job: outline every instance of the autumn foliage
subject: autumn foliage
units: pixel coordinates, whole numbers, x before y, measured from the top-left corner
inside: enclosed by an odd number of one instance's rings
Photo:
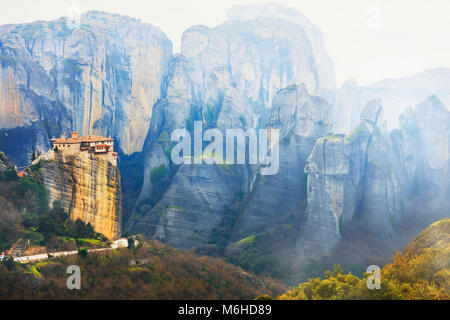
[[[450,219],[444,219],[433,224],[421,233],[405,248],[404,253],[398,252],[393,256],[393,262],[381,269],[381,289],[367,289],[367,274],[362,279],[349,273],[345,275],[340,267],[336,266],[333,272],[327,271],[324,278],[315,278],[300,284],[295,288],[278,297],[284,300],[292,300],[353,299],[395,299],[400,300],[427,299],[450,300]]]
[[[138,248],[127,248],[101,253],[89,253],[85,258],[77,255],[26,265],[18,265],[10,270],[4,265],[0,265],[0,282],[2,286],[0,293],[0,299],[252,299],[261,294],[276,296],[286,290],[285,286],[279,282],[270,279],[258,278],[222,260],[204,256],[200,257],[186,251],[174,249],[157,241],[152,240],[146,242]],[[69,276],[65,271],[69,265],[78,265],[81,270],[81,290],[68,290],[65,282]]]

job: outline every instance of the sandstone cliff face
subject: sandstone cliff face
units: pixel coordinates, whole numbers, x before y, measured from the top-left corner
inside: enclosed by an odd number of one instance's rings
[[[69,117],[63,105],[57,99],[50,79],[46,73],[40,66],[33,62],[33,58],[26,48],[25,42],[19,35],[0,32],[0,147],[15,163],[22,164],[28,163],[32,153],[38,145],[45,151],[49,146],[49,137],[59,135],[70,127]]]
[[[331,125],[330,106],[321,98],[309,95],[304,85],[294,85],[280,91],[274,100],[269,121],[270,127],[280,129],[280,161],[279,172],[272,176],[259,176],[257,166],[245,165],[183,165],[178,168],[171,167],[160,141],[154,144],[147,159],[145,182],[136,210],[138,216],[145,215],[130,224],[132,232],[143,232],[176,246],[187,248],[200,245],[208,240],[215,228],[219,227],[226,221],[237,220],[235,227],[231,226],[231,238],[232,242],[256,233],[267,231],[280,223],[280,216],[288,214],[302,214],[298,211],[303,204],[306,194],[304,168],[307,159],[317,138],[326,135]],[[219,129],[256,127],[257,118],[240,93],[231,83],[229,73],[219,68],[213,71],[214,77],[210,79],[207,93],[208,103],[202,110],[204,126],[218,127]],[[162,164],[167,165],[166,179],[152,184],[150,178],[150,169]],[[242,194],[246,194],[246,201],[237,209],[236,204]],[[164,121],[170,123],[171,116],[165,111]],[[162,188],[167,188],[162,195],[155,194]],[[174,172],[174,178],[170,179],[170,172]],[[164,131],[166,127],[162,126],[159,130]],[[167,102],[174,101],[168,97]]]
[[[141,150],[150,124],[153,105],[161,95],[161,86],[171,55],[171,43],[159,29],[131,18],[99,12],[89,12],[81,16],[80,26],[70,29],[65,17],[55,21],[9,26],[0,29],[0,130],[8,135],[3,138],[6,145],[13,145],[21,141],[13,135],[15,129],[22,128],[21,132],[33,128],[36,133],[43,136],[32,148],[38,147],[44,150],[48,147],[48,136],[57,136],[70,130],[79,131],[81,135],[96,134],[105,136],[111,135],[117,138],[124,153],[129,154]]]
[[[173,130],[186,128],[187,121],[190,119],[195,107],[192,101],[191,86],[188,63],[182,55],[176,55],[171,61],[165,85],[166,89],[165,97],[161,99],[155,104],[151,122],[144,147],[143,152],[145,156],[143,172],[144,177],[141,191],[137,203],[139,208],[136,208],[134,214],[143,215],[147,213],[145,211],[149,204],[142,209],[140,204],[151,199],[156,199],[161,196],[162,191],[167,187],[168,179],[160,179],[152,182],[151,178],[152,170],[158,170],[157,168],[164,168],[164,176],[169,177],[175,168],[171,165],[170,158],[170,152],[172,144],[170,140],[170,136]],[[155,205],[155,200],[150,202]]]
[[[132,224],[132,232],[141,232],[180,248],[192,248],[207,242],[214,228],[218,227],[226,216],[234,214],[228,209],[233,205],[237,193],[248,192],[243,178],[248,172],[247,166],[207,165],[182,165],[178,170],[170,185],[158,203],[141,219]]]
[[[310,154],[316,140],[320,137],[326,135],[331,126],[330,112],[331,106],[322,98],[310,95],[304,85],[292,85],[287,88],[280,90],[274,99],[268,124],[271,128],[280,128],[279,170],[277,174],[269,176],[260,176],[254,185],[251,195],[251,199],[240,216],[232,237],[236,241],[253,234],[266,231],[280,223],[280,217],[287,214],[301,215],[302,207],[306,194],[306,178],[303,172],[307,159]]]
[[[189,60],[190,64],[194,92],[197,99],[203,100],[212,69],[223,68],[229,71],[237,89],[250,101],[257,105],[270,106],[273,98],[278,90],[294,83],[305,83],[308,90],[314,94],[335,89],[335,83],[333,63],[325,51],[320,30],[298,13],[289,15],[283,14],[283,8],[275,6],[263,14],[254,6],[238,8],[230,12],[230,20],[215,28],[210,28],[203,26],[194,26],[183,33],[181,52]],[[237,15],[238,10],[244,14]]]
[[[204,129],[211,128],[221,129],[224,135],[227,128],[256,128],[257,118],[243,96],[233,85],[228,71],[219,68],[213,71],[208,83],[208,89],[206,95],[206,103],[199,107],[194,104],[195,98],[191,93],[192,84],[187,60],[182,56],[176,56],[172,62],[167,81],[167,95],[155,105],[155,111],[144,151],[145,155],[144,184],[129,225],[133,232],[141,232],[164,241],[178,247],[191,248],[207,241],[213,229],[217,227],[229,213],[229,209],[233,204],[237,194],[248,192],[250,180],[253,176],[253,169],[244,165],[186,165],[176,166],[170,160],[170,149],[173,144],[170,140],[170,135],[174,129],[187,129],[192,131],[193,121],[201,121]],[[162,165],[164,169],[164,177],[152,182],[152,171],[159,169]]]
[[[107,160],[92,155],[88,156],[64,155],[56,153],[53,160],[44,161],[43,170],[43,179],[47,192],[49,203],[52,205],[55,200],[60,201],[62,206],[69,214],[70,219],[75,220],[80,219],[86,223],[90,222],[95,231],[102,234],[111,240],[118,238],[121,233],[122,224],[121,203],[121,195],[120,174],[118,169]]]

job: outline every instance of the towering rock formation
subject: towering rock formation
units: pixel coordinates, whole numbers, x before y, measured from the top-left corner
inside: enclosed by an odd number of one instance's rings
[[[152,119],[143,151],[145,156],[143,185],[138,200],[139,209],[135,214],[142,215],[147,212],[138,212],[146,209],[150,203],[154,205],[168,184],[168,177],[172,174],[175,169],[170,160],[170,155],[172,144],[170,140],[170,136],[173,130],[186,128],[187,122],[192,122],[193,115],[196,111],[192,101],[191,86],[188,64],[185,58],[180,55],[176,55],[171,61],[165,86],[167,88],[165,97],[159,100],[155,105]],[[150,177],[158,170],[165,173],[160,178],[156,179]],[[141,208],[143,203],[148,205]]]
[[[230,213],[230,208],[236,200],[237,195],[248,192],[253,170],[245,165],[203,164],[174,166],[169,157],[171,148],[170,135],[174,129],[187,129],[191,131],[194,120],[202,121],[204,128],[219,128],[225,135],[225,129],[238,128],[246,129],[256,127],[257,118],[241,93],[233,85],[228,72],[220,68],[213,70],[210,77],[206,94],[206,104],[199,108],[194,105],[188,68],[186,58],[177,55],[172,63],[167,85],[168,89],[166,98],[160,100],[155,107],[155,113],[145,147],[146,159],[144,181],[144,185],[135,209],[135,215],[130,222],[132,232],[141,232],[164,241],[178,247],[189,248],[203,244],[208,240],[212,232]],[[163,177],[152,180],[152,172],[163,171]]]
[[[425,193],[437,198],[448,201],[450,189],[449,184],[449,163],[450,159],[449,155],[450,133],[450,113],[444,104],[435,96],[431,96],[411,109],[410,107],[400,116],[400,129],[393,132],[392,134],[402,158],[409,180],[412,185],[412,192],[416,194]]]
[[[267,231],[280,223],[280,217],[286,214],[299,215],[306,195],[306,178],[303,172],[307,159],[310,154],[315,142],[318,138],[326,135],[331,126],[330,112],[331,106],[322,98],[310,95],[304,85],[292,85],[279,91],[273,101],[268,126],[280,129],[279,170],[277,174],[269,176],[259,176],[251,193],[251,200],[241,214],[232,237],[235,241],[253,234]]]
[[[312,93],[328,93],[335,89],[333,64],[325,50],[320,30],[300,14],[280,6],[268,4],[262,14],[257,6],[234,8],[229,13],[229,21],[215,28],[196,26],[184,31],[181,48],[182,56],[175,57],[168,72],[166,96],[155,105],[153,118],[144,148],[145,162],[143,187],[130,225],[132,232],[144,232],[177,246],[190,247],[203,243],[210,237],[213,229],[235,219],[239,219],[239,228],[234,231],[236,239],[260,227],[264,230],[274,219],[274,208],[283,208],[283,213],[292,211],[305,199],[297,194],[306,194],[303,167],[316,139],[326,134],[330,128],[329,107],[323,99],[309,95],[308,90]],[[204,128],[216,128],[223,130],[234,128],[253,128],[266,125],[270,113],[266,110],[279,90],[293,83],[305,83],[300,86],[292,85],[287,89],[281,90],[273,113],[272,126],[281,129],[284,140],[280,155],[282,172],[271,178],[257,178],[257,166],[239,165],[188,165],[174,166],[167,155],[171,151],[170,133],[177,128],[192,129],[193,120],[201,120]],[[238,214],[243,204],[237,209],[237,202],[242,201],[242,194],[253,195],[244,215]],[[267,195],[282,187],[286,192],[272,200]],[[161,172],[163,177],[152,181],[152,173]],[[256,214],[263,207],[263,212]],[[245,11],[246,15],[238,14]]]
[[[138,213],[146,215],[132,223],[132,232],[144,232],[174,245],[187,248],[199,245],[209,239],[214,228],[221,227],[223,223],[229,223],[233,229],[233,220],[237,219],[236,227],[231,231],[233,242],[254,233],[266,231],[279,223],[279,216],[288,213],[294,213],[302,203],[306,194],[303,168],[317,138],[326,134],[331,125],[330,114],[330,106],[321,98],[309,95],[304,85],[293,85],[280,91],[274,100],[269,122],[271,127],[280,129],[282,142],[280,148],[280,168],[278,174],[271,176],[260,176],[256,167],[249,165],[183,165],[178,168],[173,179],[165,192],[158,201],[152,202],[155,198],[144,188],[138,204]],[[237,89],[232,85],[228,72],[220,68],[213,71],[207,90],[208,103],[202,110],[204,127],[216,127],[220,129],[256,127],[256,118]],[[161,182],[153,183],[146,175],[144,184],[161,187]],[[242,194],[248,194],[246,202],[237,209],[236,202],[242,201]]]
[[[360,219],[373,232],[383,237],[391,237],[395,232],[396,226],[403,212],[405,201],[409,195],[410,185],[404,168],[402,155],[398,151],[399,147],[387,132],[385,123],[382,117],[382,109],[380,100],[373,100],[368,102],[361,115],[361,123],[352,133],[346,136],[342,135],[331,135],[318,140],[308,161],[305,171],[308,175],[308,202],[306,212],[306,218],[298,244],[298,256],[303,257],[319,257],[329,252],[340,240],[343,226],[354,218]]]
[[[264,5],[236,7],[231,10],[228,15],[230,19],[220,26],[213,28],[202,26],[195,26],[185,31],[182,40],[182,53],[190,62],[191,74],[193,82],[193,90],[197,99],[204,100],[205,93],[212,70],[216,68],[223,68],[229,71],[237,89],[251,102],[256,105],[268,107],[277,91],[293,83],[305,83],[308,91],[314,94],[325,93],[335,89],[335,81],[333,63],[325,50],[320,30],[294,9],[270,4]]]
[[[80,219],[86,223],[90,223],[93,227],[95,231],[102,234],[111,240],[116,239],[120,236],[122,227],[121,199],[122,199],[120,180],[120,174],[118,168],[106,158],[91,154],[87,154],[82,155],[72,154],[67,155],[61,152],[54,154],[54,158],[43,162],[43,178],[46,189],[49,202],[51,205],[55,201],[60,201],[61,205],[68,213],[71,220],[75,220]]]
[[[168,39],[159,29],[131,18],[94,11],[81,16],[79,25],[72,27],[65,18],[48,22],[41,21],[29,24],[3,26],[0,30],[0,137],[0,147],[17,162],[26,163],[34,149],[48,150],[48,138],[72,131],[78,131],[82,134],[112,135],[119,141],[121,150],[126,154],[141,151],[150,123],[153,105],[161,95],[161,86],[171,55],[172,46]],[[26,140],[30,136],[35,138]]]

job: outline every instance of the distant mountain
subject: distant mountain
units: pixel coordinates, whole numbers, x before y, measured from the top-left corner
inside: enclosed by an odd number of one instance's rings
[[[310,93],[327,95],[336,88],[334,69],[334,65],[325,48],[321,30],[293,8],[288,8],[274,4],[267,4],[233,7],[228,13],[229,20],[217,27],[193,26],[184,32],[182,38],[181,52],[190,62],[190,71],[193,82],[194,93],[199,97],[203,97],[211,72],[217,68],[222,68],[228,71],[234,84],[244,96],[252,103],[269,107],[277,91],[291,84],[299,84],[304,83]]]
[[[450,68],[438,68],[434,69],[430,69],[408,77],[392,79],[383,79],[369,86],[358,86],[354,79],[347,80],[338,90],[334,105],[334,120],[333,133],[348,133],[358,125],[358,121],[359,115],[367,102],[373,99],[381,99],[383,105],[385,110],[384,115],[389,129],[395,129],[399,126],[398,118],[408,107],[413,106],[430,96],[435,95],[450,109]]]

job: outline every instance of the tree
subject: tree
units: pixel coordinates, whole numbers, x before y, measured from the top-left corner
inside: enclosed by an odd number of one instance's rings
[[[135,247],[135,242],[133,238],[131,237],[129,238],[128,239],[128,249],[131,249]]]
[[[86,258],[88,255],[88,248],[86,247],[82,247],[78,249],[78,256],[79,254],[82,258]]]
[[[76,222],[71,224],[69,228],[70,232],[69,233],[71,237],[76,238],[94,238],[95,236],[95,232],[91,224],[90,223],[86,224],[80,219],[78,219],[75,221]]]
[[[9,271],[15,270],[17,268],[17,264],[12,256],[8,256],[8,257],[3,259],[2,262],[2,263],[7,269]]]
[[[1,176],[0,174],[0,180],[9,181],[18,181],[19,179],[19,178],[15,169],[13,168],[15,167],[8,167],[6,171],[5,170]]]

